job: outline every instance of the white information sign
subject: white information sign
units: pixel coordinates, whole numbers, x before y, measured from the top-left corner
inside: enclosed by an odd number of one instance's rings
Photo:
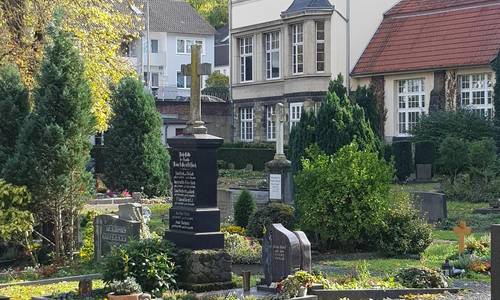
[[[282,182],[281,178],[281,174],[270,174],[269,187],[269,198],[272,200],[282,200],[282,193],[281,182]]]

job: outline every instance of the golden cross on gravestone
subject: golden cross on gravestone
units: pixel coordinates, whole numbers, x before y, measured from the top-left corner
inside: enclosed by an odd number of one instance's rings
[[[186,134],[190,135],[197,134],[207,134],[207,130],[201,116],[201,79],[203,75],[211,75],[211,65],[208,63],[201,63],[201,45],[191,45],[191,64],[181,66],[181,75],[186,76],[191,76],[190,111],[190,119],[187,125]]]
[[[465,250],[465,236],[471,234],[471,227],[467,227],[466,222],[462,220],[459,222],[458,226],[454,227],[453,232],[458,236],[459,240],[458,239],[459,249],[459,254],[463,254]]]

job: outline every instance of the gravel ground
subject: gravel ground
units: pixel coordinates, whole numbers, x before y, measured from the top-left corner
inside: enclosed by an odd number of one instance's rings
[[[467,290],[466,292],[456,295],[447,295],[443,296],[442,300],[490,300],[491,298],[491,285],[483,282],[459,281],[455,281],[453,285],[458,288],[462,288]]]

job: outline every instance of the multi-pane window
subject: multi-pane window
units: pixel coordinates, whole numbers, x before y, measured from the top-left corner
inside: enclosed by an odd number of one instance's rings
[[[278,30],[277,32],[273,32],[265,34],[266,59],[266,79],[275,79],[280,77],[280,34]]]
[[[181,88],[186,89],[191,88],[191,76],[183,76],[179,70],[177,73],[177,88]]]
[[[482,116],[489,117],[493,117],[493,86],[491,74],[474,74],[470,75],[463,75],[459,76],[458,80],[460,103],[461,107],[467,108]]]
[[[324,72],[325,70],[325,23],[322,21],[317,21],[316,24],[316,71],[319,72]]]
[[[291,103],[290,106],[290,128],[292,128],[300,122],[301,117],[303,109],[303,103]]]
[[[275,141],[276,139],[276,132],[275,111],[275,106],[266,106],[266,135],[267,141]]]
[[[253,81],[253,38],[251,37],[239,38],[240,52],[240,78],[241,82]]]
[[[159,73],[157,72],[151,72],[151,86],[154,87],[158,87],[159,85]],[[147,87],[148,85],[149,79],[148,72],[144,72],[144,82]]]
[[[243,141],[249,142],[253,141],[253,107],[247,107],[245,108],[240,108],[240,140]]]
[[[291,26],[292,32],[292,70],[293,74],[299,74],[303,73],[303,61],[304,59],[303,54],[304,50],[303,31],[303,24],[295,24]]]
[[[194,44],[201,45],[202,49],[201,53],[204,53],[204,45],[203,40],[188,39],[182,38],[178,38],[177,41],[177,54],[190,54],[191,52],[191,46]]]
[[[397,81],[398,109],[398,131],[400,135],[407,135],[419,121],[421,116],[425,111],[425,96],[424,79],[413,79],[409,80],[403,80]]]
[[[151,42],[151,53],[158,53],[159,51],[159,45],[158,40],[154,39],[152,39]]]

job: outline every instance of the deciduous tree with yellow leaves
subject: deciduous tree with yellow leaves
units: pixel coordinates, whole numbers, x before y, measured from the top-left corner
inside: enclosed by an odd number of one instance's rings
[[[85,63],[85,77],[89,80],[93,103],[92,110],[95,116],[97,131],[105,131],[112,113],[110,105],[110,86],[119,82],[122,77],[132,74],[133,68],[120,56],[120,46],[126,39],[135,37],[142,29],[139,23],[134,23],[136,17],[128,7],[128,0],[2,0],[0,6],[0,64],[15,63],[19,67],[23,81],[30,89],[34,88],[35,77],[39,70],[45,47],[49,38],[47,27],[51,21],[56,8],[64,11],[65,17],[62,25],[64,30],[74,35],[82,57]]]

